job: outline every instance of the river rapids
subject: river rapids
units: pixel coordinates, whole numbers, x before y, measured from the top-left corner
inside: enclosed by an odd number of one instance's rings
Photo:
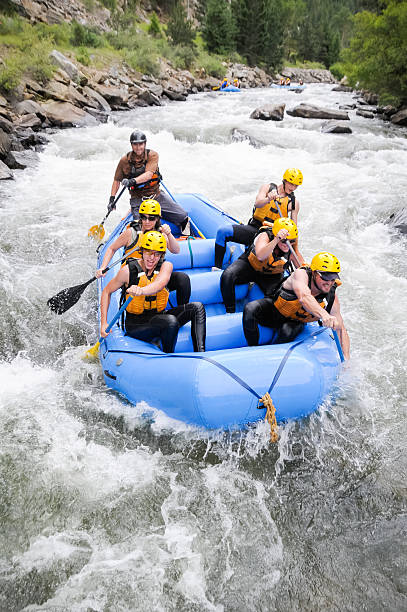
[[[15,180],[0,183],[0,611],[195,611],[348,611],[391,612],[407,610],[406,433],[407,292],[406,239],[388,218],[405,218],[407,183],[407,129],[350,114],[353,134],[321,134],[321,121],[288,117],[279,123],[250,120],[250,112],[264,103],[286,102],[288,110],[301,101],[329,108],[352,102],[352,94],[333,92],[330,85],[310,85],[301,94],[273,89],[254,89],[235,94],[207,93],[189,97],[188,101],[115,114],[108,123],[91,128],[55,131],[33,168],[15,172]],[[45,301],[61,289],[84,282],[94,274],[96,263],[95,245],[87,236],[88,229],[104,217],[117,160],[129,149],[128,137],[135,127],[147,132],[148,146],[159,152],[163,180],[172,193],[197,192],[246,223],[260,184],[280,181],[286,167],[300,167],[305,181],[296,193],[301,205],[299,217],[300,248],[307,261],[322,249],[333,252],[340,259],[342,284],[338,292],[345,323],[350,334],[352,358],[341,374],[332,397],[310,418],[281,426],[278,444],[270,445],[268,426],[262,422],[240,433],[210,432],[189,427],[144,404],[132,406],[104,385],[100,364],[85,363],[80,356],[97,341],[96,288],[93,283],[74,307],[60,317],[49,311]],[[129,207],[124,196],[105,224],[109,232]]]

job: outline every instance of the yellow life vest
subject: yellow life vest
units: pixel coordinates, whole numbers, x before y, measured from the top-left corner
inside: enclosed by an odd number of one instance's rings
[[[297,296],[294,291],[287,289],[286,290],[282,285],[278,291],[278,296],[274,303],[275,308],[286,318],[305,322],[317,321],[319,317],[313,315],[303,308]],[[322,308],[327,308],[324,300],[328,299],[331,306],[333,302],[336,286],[335,284],[329,293],[322,293],[314,296],[316,300]],[[301,269],[305,269],[308,275],[308,285],[311,289],[312,272],[309,266],[301,266]],[[331,292],[333,292],[331,297]]]
[[[257,271],[267,275],[282,275],[289,264],[289,252],[286,258],[280,249],[276,247],[266,260],[260,261],[255,253],[255,246],[253,243],[248,258],[250,265]],[[272,232],[269,228],[262,228],[257,235],[261,233],[266,232],[270,240],[274,240],[274,236]]]
[[[253,206],[252,217],[249,223],[251,222],[259,227],[263,224],[264,221],[273,222],[280,217],[280,215],[276,204],[274,200],[273,200],[262,207]],[[294,194],[291,194],[278,200],[278,205],[283,217],[289,217],[289,206],[291,202],[291,210],[295,210],[296,203]],[[271,182],[269,191],[277,189],[277,185]]]
[[[134,297],[125,310],[131,314],[140,315],[147,311],[152,312],[150,311],[162,312],[166,307],[168,302],[169,294],[168,290],[165,287],[155,294],[148,296],[142,295]],[[133,285],[137,285],[140,287],[145,287],[151,284],[157,277],[161,268],[161,264],[158,265],[150,277],[147,276],[137,259],[129,259],[128,265],[129,267],[129,286]]]

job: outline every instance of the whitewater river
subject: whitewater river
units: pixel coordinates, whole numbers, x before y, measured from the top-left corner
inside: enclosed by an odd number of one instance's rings
[[[285,101],[288,109],[303,101],[329,107],[352,102],[352,94],[334,93],[329,85],[312,85],[301,94],[262,88],[236,94],[199,94],[188,101],[116,114],[107,125],[53,133],[35,168],[16,173],[15,180],[0,183],[0,610],[95,611],[361,611],[399,611],[407,609],[406,458],[406,240],[387,220],[391,213],[402,214],[407,190],[407,130],[351,114],[353,135],[321,134],[321,121],[287,117],[280,123],[249,120],[250,112],[263,103]],[[245,433],[226,434],[193,429],[155,412],[149,421],[142,416],[146,405],[132,406],[105,387],[100,366],[80,360],[87,346],[97,342],[96,285],[90,285],[77,305],[60,317],[48,311],[46,300],[63,288],[87,281],[95,270],[95,245],[87,237],[88,228],[104,218],[116,161],[128,150],[129,133],[137,127],[147,131],[149,146],[160,152],[160,168],[170,192],[200,192],[245,222],[261,183],[280,180],[286,167],[300,167],[305,181],[296,193],[302,205],[299,220],[301,250],[308,262],[317,251],[330,250],[341,260],[343,285],[338,292],[352,345],[352,359],[338,381],[335,397],[308,419],[281,427],[279,444],[270,446],[268,428],[262,422]],[[246,132],[264,145],[256,149],[247,141],[233,142],[232,129]],[[105,225],[110,231],[128,207],[124,197]]]

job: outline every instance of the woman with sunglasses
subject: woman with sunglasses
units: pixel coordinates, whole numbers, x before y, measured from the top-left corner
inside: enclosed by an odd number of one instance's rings
[[[272,293],[280,281],[284,278],[284,274],[291,263],[296,267],[302,264],[304,260],[301,255],[296,253],[297,257],[293,257],[287,242],[297,245],[298,235],[297,225],[290,219],[282,217],[277,219],[272,225],[266,225],[260,228],[250,249],[244,253],[222,273],[220,284],[224,304],[228,313],[232,313],[236,311],[235,294],[235,285],[244,284],[254,281],[262,290],[266,296]]]
[[[108,265],[117,250],[124,247],[123,263],[132,258],[141,259],[141,254],[139,248],[143,234],[149,231],[160,231],[165,237],[168,250],[176,255],[180,250],[179,244],[172,234],[168,224],[161,225],[161,209],[160,205],[156,200],[150,199],[143,201],[139,210],[139,219],[132,221],[117,239],[107,248],[100,268],[96,271],[95,275],[97,278],[104,276],[103,271]],[[178,304],[186,304],[189,300],[191,292],[190,280],[187,274],[173,270],[168,287],[170,291],[175,290]]]
[[[322,325],[337,331],[345,358],[350,359],[350,341],[342,317],[338,298],[335,294],[336,289],[340,284],[339,278],[340,266],[338,259],[329,252],[321,252],[314,256],[311,262],[311,266],[305,264],[295,270],[288,279],[283,282],[272,298],[268,297],[250,302],[245,306],[243,314],[243,327],[245,336],[249,346],[257,346],[259,342],[259,325],[275,328],[276,332],[275,344],[293,341],[304,328],[305,323],[320,320]]]

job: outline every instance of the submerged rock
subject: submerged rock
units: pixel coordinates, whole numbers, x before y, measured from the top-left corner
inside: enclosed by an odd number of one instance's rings
[[[324,133],[352,133],[352,130],[349,125],[333,120],[327,122],[321,126],[321,132]]]

